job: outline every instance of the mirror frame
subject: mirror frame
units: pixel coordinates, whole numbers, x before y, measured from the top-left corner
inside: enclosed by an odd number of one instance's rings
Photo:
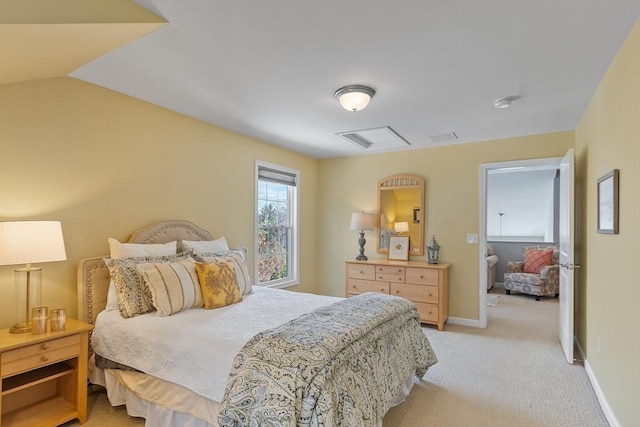
[[[376,249],[378,253],[388,253],[388,248],[381,248],[381,200],[383,191],[390,191],[398,189],[409,189],[416,188],[419,192],[419,202],[418,206],[419,211],[418,236],[418,242],[413,242],[409,255],[424,255],[425,251],[425,241],[424,237],[425,231],[426,214],[425,209],[425,179],[417,175],[405,174],[398,174],[386,177],[378,182],[377,193],[376,238]],[[414,209],[414,219],[416,214]]]

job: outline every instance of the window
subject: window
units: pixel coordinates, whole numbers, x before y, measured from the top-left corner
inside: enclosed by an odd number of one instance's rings
[[[299,176],[298,171],[262,162],[256,162],[257,173],[256,208],[256,280],[259,285],[275,287],[287,287],[298,283],[298,219],[297,192]]]

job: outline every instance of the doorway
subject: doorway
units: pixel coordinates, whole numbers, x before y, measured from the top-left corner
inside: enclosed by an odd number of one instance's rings
[[[479,292],[480,298],[479,317],[482,328],[487,326],[487,285],[488,267],[486,259],[488,239],[504,242],[503,247],[513,246],[518,248],[518,242],[527,242],[527,244],[536,244],[550,241],[549,233],[546,231],[547,236],[532,236],[541,233],[510,230],[505,222],[510,221],[509,225],[517,223],[508,207],[510,203],[517,205],[517,201],[507,201],[496,210],[496,202],[490,202],[489,195],[489,183],[492,178],[494,183],[499,182],[495,177],[516,176],[541,176],[545,174],[552,176],[560,167],[562,158],[557,157],[481,164],[480,213],[479,252],[480,272],[481,280]],[[499,222],[499,231],[495,230],[495,225],[487,225],[492,223],[489,214],[496,214]],[[551,224],[552,233],[556,238],[557,232],[557,225]],[[554,192],[551,188],[550,198],[557,192],[557,187]],[[506,257],[513,257],[509,261],[519,259],[510,254]],[[526,217],[520,222],[530,224]],[[504,253],[500,263],[504,265]],[[550,204],[555,205],[557,202],[557,198]],[[523,234],[530,234],[525,238]],[[503,270],[500,269],[499,277]],[[491,212],[488,211],[491,204]],[[507,215],[511,217],[506,220]],[[554,239],[557,246],[557,239]]]

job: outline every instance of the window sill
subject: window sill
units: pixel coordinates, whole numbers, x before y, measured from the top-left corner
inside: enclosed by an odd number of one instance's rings
[[[300,283],[298,279],[293,279],[289,280],[270,283],[262,284],[258,284],[254,286],[259,286],[267,288],[273,288],[280,289],[292,287],[298,285]]]

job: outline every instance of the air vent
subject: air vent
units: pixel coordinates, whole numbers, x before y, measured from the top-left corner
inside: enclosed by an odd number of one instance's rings
[[[444,142],[458,139],[458,137],[454,131],[450,133],[441,134],[437,135],[429,136],[432,142],[436,142],[436,143],[440,142]]]
[[[390,148],[394,148],[398,146],[407,146],[411,145],[410,143],[389,126],[384,127],[337,133],[336,135],[346,139],[350,142],[365,150],[378,150]]]
[[[368,149],[372,144],[372,143],[368,141],[360,135],[357,133],[347,133],[343,134],[338,134],[343,137],[347,139],[358,146],[363,149]]]

